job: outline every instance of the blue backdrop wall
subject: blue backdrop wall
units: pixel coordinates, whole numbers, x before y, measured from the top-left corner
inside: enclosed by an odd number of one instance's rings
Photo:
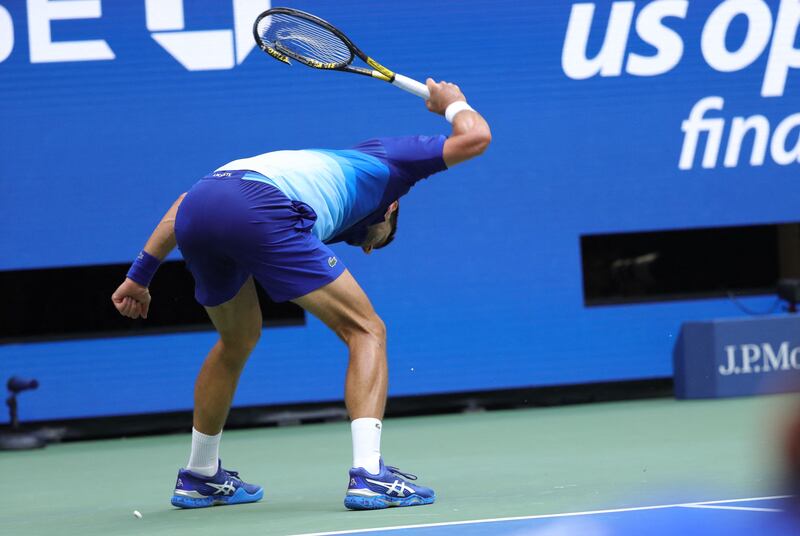
[[[790,67],[800,13],[795,2],[607,2],[361,1],[286,1],[287,5],[314,12],[338,24],[363,48],[403,74],[456,81],[493,127],[494,143],[485,156],[419,184],[405,200],[398,237],[393,246],[368,257],[352,247],[337,249],[388,325],[392,396],[670,376],[672,347],[681,321],[739,314],[726,299],[587,308],[583,304],[579,237],[583,234],[795,221],[798,195],[798,73]],[[250,22],[269,0],[108,1],[30,0],[0,2],[0,270],[126,262],[133,258],[169,203],[207,171],[235,158],[283,148],[345,147],[372,136],[448,132],[447,122],[427,112],[419,100],[384,84],[354,76],[281,65],[252,47]],[[193,378],[214,335],[186,334],[0,346],[0,379],[14,373],[39,377],[42,390],[26,396],[22,418],[47,419],[190,409]],[[311,318],[306,326],[268,329],[248,366],[234,404],[248,405],[341,399],[347,349],[317,321]],[[155,296],[153,307],[164,306],[167,297]],[[767,297],[750,299],[757,308]]]

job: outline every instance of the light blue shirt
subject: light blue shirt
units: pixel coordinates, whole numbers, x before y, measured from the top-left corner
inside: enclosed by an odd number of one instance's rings
[[[318,218],[311,232],[324,242],[366,217],[373,211],[380,201],[389,178],[389,168],[377,158],[355,150],[298,150],[272,152],[231,162],[218,169],[225,170],[239,169],[252,171],[242,179],[259,181],[272,185],[282,191],[290,199],[306,203],[313,209]]]
[[[303,202],[312,208],[318,217],[311,232],[322,241],[358,240],[365,234],[367,226],[381,220],[389,204],[404,195],[419,180],[446,168],[442,155],[445,136],[406,136],[394,138],[377,138],[363,142],[352,149],[342,150],[313,149],[276,151],[233,161],[218,168],[215,172],[239,170],[249,171],[241,178],[270,184],[280,190],[291,200]]]

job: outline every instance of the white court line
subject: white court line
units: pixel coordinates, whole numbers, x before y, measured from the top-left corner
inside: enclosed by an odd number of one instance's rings
[[[781,495],[779,496],[757,497],[710,501],[691,503],[682,503],[625,508],[564,513],[497,518],[482,519],[409,525],[393,526],[373,528],[296,534],[290,536],[331,536],[368,533],[382,531],[392,531],[410,529],[452,526],[523,520],[542,519],[593,515],[624,512],[641,511],[682,507],[703,507],[700,505],[708,505],[724,503],[757,501],[787,498],[791,495]]]
[[[783,510],[771,508],[746,507],[740,506],[730,506],[706,504],[687,504],[682,507],[689,508],[714,509],[725,510],[750,511],[759,512],[783,512]]]
[[[780,495],[778,496],[771,496],[755,498],[751,498],[735,499],[725,500],[705,501],[685,504],[702,504],[704,505],[711,504],[732,503],[739,502],[758,501],[780,499],[784,499],[792,497],[792,495]]]

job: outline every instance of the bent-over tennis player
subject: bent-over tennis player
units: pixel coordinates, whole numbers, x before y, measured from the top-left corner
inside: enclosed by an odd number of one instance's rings
[[[147,288],[159,264],[177,244],[195,280],[195,298],[205,307],[219,335],[196,379],[191,453],[186,468],[180,470],[171,503],[183,509],[260,501],[264,489],[243,481],[236,472],[223,469],[218,457],[221,435],[241,371],[261,335],[262,318],[254,285],[254,278],[276,302],[291,300],[324,322],[348,345],[349,357],[344,399],[352,422],[353,462],[344,504],[348,509],[373,509],[434,503],[435,491],[412,482],[416,477],[384,464],[379,449],[387,387],[386,328],[358,283],[326,244],[343,241],[361,248],[367,254],[392,242],[398,223],[398,201],[416,182],[483,153],[492,139],[488,123],[468,105],[457,85],[427,79],[431,98],[425,102],[429,111],[444,115],[452,124],[452,135],[381,138],[367,140],[348,150],[320,150],[276,151],[230,162],[205,177],[177,199],[160,222],[111,299],[120,313],[128,318],[147,318],[151,297]]]

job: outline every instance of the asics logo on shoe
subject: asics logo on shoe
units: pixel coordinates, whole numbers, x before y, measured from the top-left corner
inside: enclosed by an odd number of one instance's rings
[[[179,477],[177,480],[176,486],[177,488],[181,488],[183,487],[183,483],[181,479]]]
[[[367,478],[366,481],[383,487],[387,490],[387,495],[394,493],[399,497],[406,497],[405,492],[415,493],[414,489],[408,486],[403,482],[399,480],[395,480],[391,484],[386,482],[378,481]]]
[[[355,480],[356,479],[352,478],[350,480],[350,487],[355,487],[357,485]]]
[[[209,482],[205,483],[209,486],[217,490],[214,494],[230,495],[234,492],[236,488],[232,484],[231,482],[226,480],[224,484],[217,484]]]

